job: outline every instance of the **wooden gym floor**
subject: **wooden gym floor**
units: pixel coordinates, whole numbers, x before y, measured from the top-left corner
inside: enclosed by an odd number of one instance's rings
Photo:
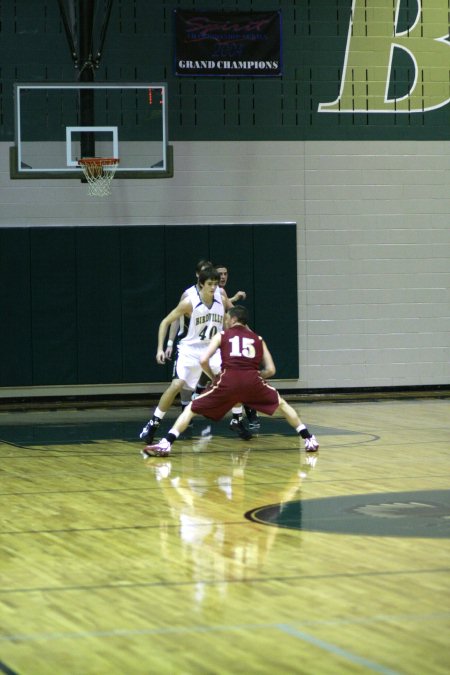
[[[77,408],[0,412],[1,502],[0,555],[0,672],[19,675],[261,674],[363,674],[448,675],[450,622],[449,592],[450,548],[450,406],[447,398],[301,403],[300,415],[321,442],[320,454],[309,458],[285,420],[264,418],[260,435],[247,444],[232,436],[225,422],[213,426],[211,438],[204,434],[207,420],[196,418],[193,437],[178,441],[170,459],[141,459],[136,435],[148,418],[148,409],[133,407]]]

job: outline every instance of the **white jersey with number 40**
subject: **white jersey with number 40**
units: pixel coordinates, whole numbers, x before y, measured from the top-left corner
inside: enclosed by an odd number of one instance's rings
[[[215,291],[212,306],[209,308],[204,304],[200,296],[198,289],[194,286],[187,290],[187,295],[192,305],[192,313],[189,320],[189,324],[187,332],[184,338],[179,342],[179,351],[184,352],[194,350],[203,351],[208,345],[210,341],[216,334],[222,330],[224,318],[224,308],[219,287]]]

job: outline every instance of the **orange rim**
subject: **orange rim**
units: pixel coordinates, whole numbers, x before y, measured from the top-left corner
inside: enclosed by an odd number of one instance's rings
[[[85,158],[80,158],[77,162],[81,165],[88,165],[99,166],[110,165],[119,163],[119,158]]]

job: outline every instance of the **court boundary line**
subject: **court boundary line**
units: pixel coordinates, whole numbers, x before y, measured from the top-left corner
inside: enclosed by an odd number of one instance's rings
[[[353,663],[364,667],[375,672],[381,673],[384,675],[399,675],[398,671],[394,671],[379,664],[333,644],[299,630],[287,624],[277,624],[276,626],[280,631],[293,637],[301,640],[335,656],[343,658]]]
[[[10,642],[14,643],[23,642],[39,642],[78,639],[134,637],[157,635],[173,635],[230,632],[246,630],[254,631],[259,630],[274,629],[319,648],[333,656],[339,657],[383,675],[399,675],[398,672],[357,654],[305,632],[293,625],[285,623],[263,623],[259,624],[239,624],[208,626],[173,627],[132,629],[119,629],[67,632],[56,631],[47,633],[0,635],[0,642]],[[450,617],[450,612],[425,614],[375,615],[371,617],[352,619],[322,620],[308,620],[296,622],[296,626],[317,626],[359,624],[370,624],[392,620],[428,622],[432,620],[439,621]],[[7,675],[18,675],[6,667],[0,661],[0,670]]]

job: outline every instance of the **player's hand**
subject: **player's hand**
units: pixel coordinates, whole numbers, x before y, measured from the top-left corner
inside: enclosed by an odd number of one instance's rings
[[[246,292],[243,291],[239,291],[236,293],[236,297],[237,301],[241,300],[245,300],[246,298]]]
[[[165,362],[165,355],[164,350],[158,350],[156,356],[156,360],[158,364],[163,365]]]
[[[170,346],[166,347],[165,354],[166,359],[171,360],[173,351],[173,347],[172,346],[168,347]]]

